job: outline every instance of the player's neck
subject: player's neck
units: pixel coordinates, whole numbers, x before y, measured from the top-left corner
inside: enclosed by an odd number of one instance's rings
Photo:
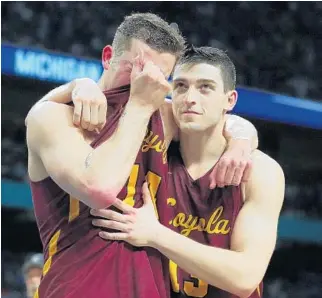
[[[203,132],[186,132],[188,133],[180,132],[180,149],[183,161],[187,170],[193,179],[197,179],[201,177],[209,171],[215,164],[219,159],[223,153],[225,149],[226,145],[226,141],[223,135],[223,131],[224,121],[215,127]]]

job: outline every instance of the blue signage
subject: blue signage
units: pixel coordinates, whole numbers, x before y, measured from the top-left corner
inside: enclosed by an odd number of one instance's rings
[[[39,50],[24,49],[9,45],[2,45],[1,57],[2,59],[2,73],[18,76],[31,78],[59,83],[64,83],[72,80],[76,78],[87,77],[91,78],[96,81],[99,79],[102,72],[102,67],[99,61],[77,58],[66,55],[46,52]]]

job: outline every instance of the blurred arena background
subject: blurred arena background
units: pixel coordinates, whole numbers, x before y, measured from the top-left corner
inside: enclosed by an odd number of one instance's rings
[[[279,237],[278,244],[265,278],[264,298],[322,298],[322,84],[322,2],[314,2],[20,2],[1,2],[1,22],[2,42],[1,46],[2,126],[2,202],[1,297],[23,297],[24,288],[21,266],[26,255],[42,250],[33,213],[26,172],[27,160],[24,119],[29,108],[48,91],[58,85],[78,77],[89,76],[96,80],[101,73],[100,57],[103,46],[111,43],[116,28],[121,22],[124,16],[132,12],[154,12],[172,22],[177,22],[189,42],[199,45],[208,45],[227,49],[237,68],[240,97],[235,112],[251,120],[259,130],[260,148],[278,161],[284,169],[287,185],[283,210],[279,226]]]

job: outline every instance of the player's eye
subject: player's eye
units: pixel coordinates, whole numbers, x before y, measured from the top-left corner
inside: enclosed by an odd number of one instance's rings
[[[176,82],[174,85],[174,90],[184,90],[182,89],[186,88],[185,84],[181,82]]]
[[[212,85],[210,84],[204,83],[206,84],[202,84],[200,87],[200,88],[202,91],[206,91],[213,90],[214,89]]]

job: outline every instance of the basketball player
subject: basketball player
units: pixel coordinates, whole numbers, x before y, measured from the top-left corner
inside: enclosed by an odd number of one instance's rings
[[[164,120],[165,131],[168,137],[164,136],[161,116],[158,110],[170,88],[166,79],[170,74],[176,60],[183,50],[184,40],[180,34],[160,18],[152,14],[136,14],[126,18],[117,31],[113,42],[115,53],[109,45],[103,51],[103,62],[105,70],[100,82],[102,89],[109,89],[105,94],[110,108],[106,124],[99,134],[93,132],[85,133],[73,127],[73,111],[69,106],[46,102],[34,107],[26,120],[29,155],[29,172],[37,222],[44,248],[46,260],[41,284],[37,296],[44,297],[167,297],[169,292],[162,268],[162,256],[154,249],[135,249],[123,243],[102,241],[92,227],[88,207],[101,208],[108,207],[114,203],[116,194],[129,205],[136,207],[142,205],[141,186],[147,177],[156,207],[166,200],[165,183],[167,168],[165,153],[169,134]],[[96,118],[95,111],[91,110],[91,118]]]
[[[134,14],[126,18],[117,29],[113,43],[114,53],[111,46],[103,50],[104,71],[101,82],[110,108],[107,118],[107,124],[99,134],[92,132],[86,133],[73,126],[73,108],[68,106],[51,102],[45,102],[34,107],[26,120],[28,152],[28,166],[33,200],[37,222],[44,249],[45,261],[42,280],[36,297],[56,298],[67,297],[159,298],[168,297],[170,291],[164,279],[162,257],[157,250],[148,248],[136,249],[123,242],[106,242],[99,238],[91,223],[90,207],[103,208],[110,206],[115,202],[116,195],[131,206],[137,207],[142,205],[141,194],[141,187],[146,176],[150,183],[151,192],[158,197],[158,201],[166,200],[166,191],[165,178],[167,173],[166,144],[159,110],[171,88],[167,80],[177,59],[184,50],[184,40],[181,34],[156,15],[150,14]]]
[[[262,297],[262,280],[275,247],[278,219],[284,197],[284,174],[278,163],[260,151],[253,152],[253,167],[249,181],[241,186],[233,186],[211,190],[207,187],[209,174],[223,152],[226,144],[221,132],[224,124],[224,114],[233,108],[237,100],[235,85],[236,76],[234,64],[224,52],[214,48],[191,48],[179,62],[174,71],[173,112],[180,129],[180,144],[172,144],[169,157],[168,189],[170,193],[168,215],[161,224],[155,217],[148,188],[144,186],[145,205],[137,210],[121,203],[119,207],[123,214],[110,210],[93,210],[92,214],[109,220],[98,219],[93,222],[96,226],[117,230],[116,232],[103,231],[99,233],[102,238],[110,240],[123,240],[135,246],[146,246],[155,248],[170,259],[170,271],[172,287],[172,297],[218,297],[222,298],[243,297]]]

